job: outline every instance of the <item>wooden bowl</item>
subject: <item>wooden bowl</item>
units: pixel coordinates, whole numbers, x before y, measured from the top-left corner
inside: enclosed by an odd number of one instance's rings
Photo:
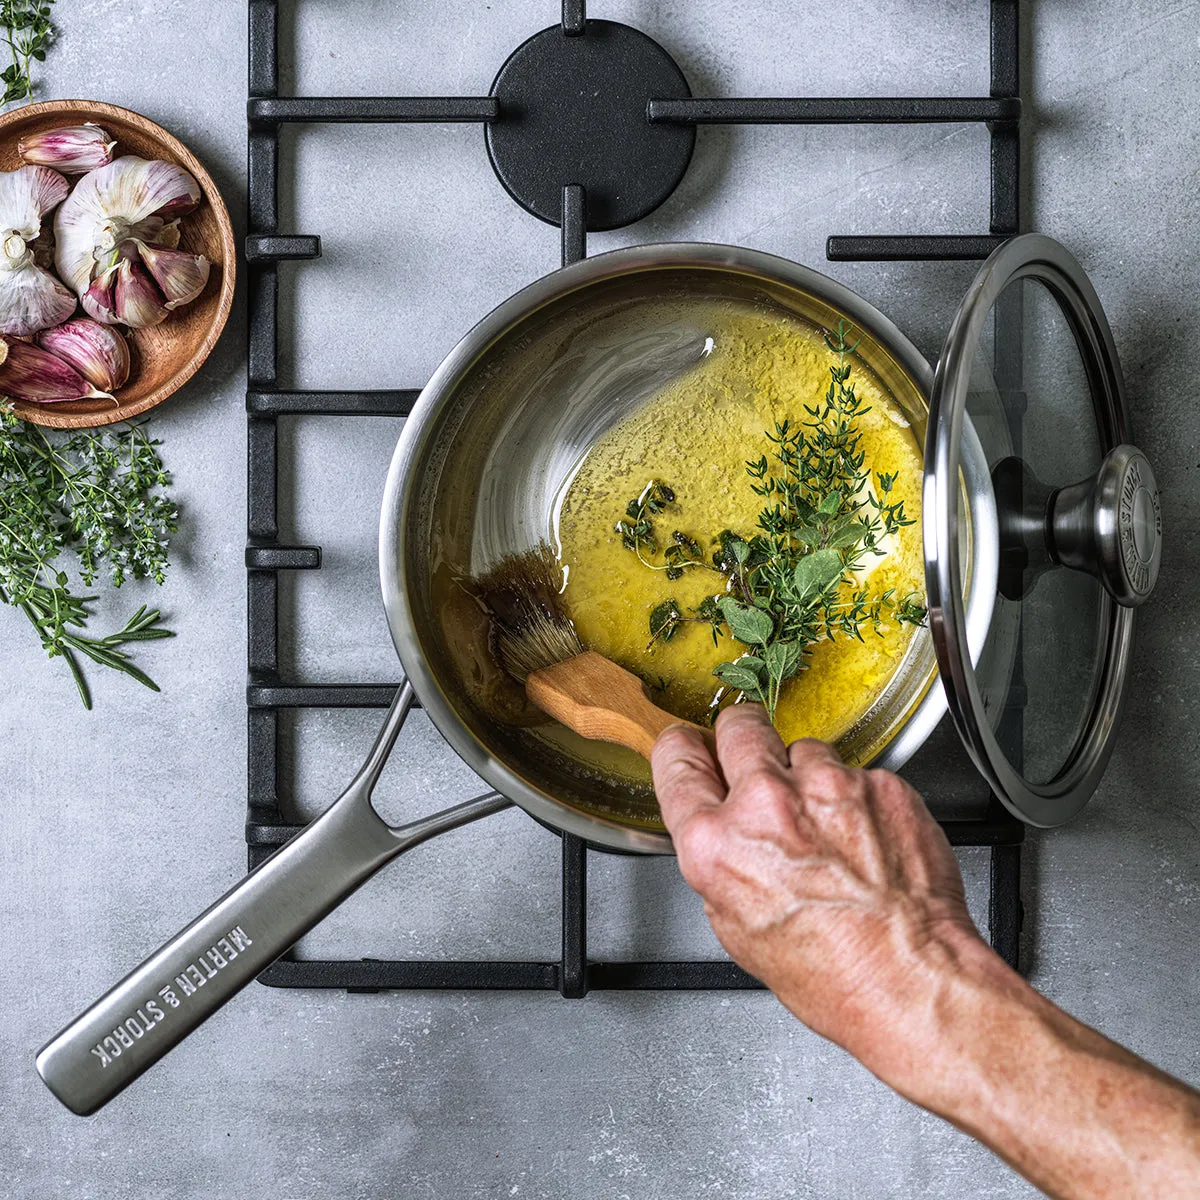
[[[21,418],[40,425],[67,428],[93,427],[126,420],[159,405],[192,377],[211,352],[224,327],[232,304],[236,269],[235,245],[228,211],[210,175],[190,151],[166,130],[135,112],[104,103],[81,100],[63,100],[32,104],[0,115],[0,171],[19,168],[18,140],[27,134],[91,121],[100,124],[117,143],[115,154],[170,161],[181,165],[198,181],[203,197],[200,208],[180,220],[181,248],[206,256],[213,265],[205,289],[195,301],[173,312],[158,326],[129,331],[132,370],[128,382],[115,392],[116,406],[107,400],[91,399],[42,404],[13,400],[12,411]]]

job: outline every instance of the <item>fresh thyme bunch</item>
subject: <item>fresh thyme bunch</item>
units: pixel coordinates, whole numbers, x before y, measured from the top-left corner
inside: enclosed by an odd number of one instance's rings
[[[85,707],[91,708],[91,698],[76,655],[122,672],[157,692],[157,685],[130,661],[124,644],[174,636],[159,624],[160,612],[140,607],[123,629],[98,639],[83,635],[93,597],[72,594],[67,575],[53,563],[67,549],[76,553],[80,578],[88,588],[103,570],[118,588],[127,578],[165,581],[168,535],[178,527],[176,506],[160,491],[170,482],[156,447],[138,424],[118,430],[85,430],[53,442],[38,426],[22,422],[9,411],[0,411],[0,600],[21,609],[33,625],[49,657],[62,657],[70,668]]]
[[[836,333],[825,338],[837,358],[823,402],[805,409],[807,419],[797,423],[785,420],[766,434],[772,451],[745,465],[754,492],[764,500],[756,534],[747,539],[727,529],[711,540],[715,550],[709,559],[693,537],[675,530],[662,552],[662,564],[647,559],[660,551],[652,519],[676,499],[670,487],[654,479],[629,505],[616,531],[644,564],[675,580],[692,567],[712,571],[724,577],[723,593],[709,597],[688,617],[674,599],[663,600],[649,616],[650,643],[669,640],[685,622],[710,624],[715,644],[726,632],[746,649],[741,655],[717,666],[713,672],[726,686],[764,705],[773,720],[782,686],[802,669],[808,648],[817,641],[842,635],[861,639],[864,626],[880,634],[885,620],[923,624],[926,612],[916,593],[898,597],[893,588],[877,594],[866,587],[845,587],[869,555],[882,555],[881,540],[913,522],[905,516],[903,503],[890,500],[896,476],[877,472],[872,490],[857,421],[870,410],[855,393],[848,359],[856,347],[848,342],[849,327],[840,323]]]
[[[0,0],[0,26],[9,47],[11,62],[0,74],[4,89],[0,104],[31,98],[34,90],[31,61],[44,62],[47,48],[54,39],[55,30],[51,20],[51,6],[55,0]]]

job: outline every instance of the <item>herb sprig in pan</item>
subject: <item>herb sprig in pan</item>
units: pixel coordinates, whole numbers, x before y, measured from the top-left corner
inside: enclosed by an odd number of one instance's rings
[[[174,636],[159,624],[160,612],[141,607],[121,630],[97,639],[83,634],[93,597],[72,594],[67,574],[54,564],[67,549],[76,553],[80,578],[88,588],[103,570],[117,587],[128,578],[165,581],[168,535],[176,530],[177,508],[160,490],[170,482],[156,447],[137,424],[119,430],[83,430],[62,441],[53,441],[37,426],[23,422],[8,412],[0,412],[0,599],[26,613],[50,658],[62,657],[70,669],[85,707],[91,708],[91,697],[77,656],[124,673],[157,692],[157,685],[130,660],[126,644]]]
[[[861,638],[865,627],[880,633],[886,620],[921,625],[926,612],[916,593],[898,596],[893,588],[880,593],[853,584],[854,573],[869,557],[882,555],[881,540],[911,523],[902,503],[891,499],[896,476],[877,472],[872,489],[857,421],[869,411],[851,384],[849,327],[842,323],[825,341],[837,357],[823,402],[805,408],[806,419],[796,423],[786,420],[766,434],[772,450],[745,465],[753,491],[765,501],[758,518],[759,532],[748,538],[726,529],[710,540],[714,549],[709,560],[693,537],[675,530],[663,550],[661,564],[650,560],[659,550],[654,521],[676,500],[673,490],[654,479],[629,506],[616,531],[644,564],[675,580],[693,567],[713,571],[723,577],[725,587],[686,616],[675,598],[664,599],[649,616],[650,645],[670,639],[688,621],[710,625],[715,644],[726,633],[745,650],[713,671],[728,688],[764,705],[773,720],[783,685],[803,668],[808,649],[817,641],[839,635]]]

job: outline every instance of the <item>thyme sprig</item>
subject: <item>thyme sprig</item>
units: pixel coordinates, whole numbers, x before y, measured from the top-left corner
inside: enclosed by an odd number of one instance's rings
[[[1,0],[0,5],[0,24],[10,50],[11,62],[0,74],[5,90],[0,104],[31,98],[34,90],[31,62],[44,62],[47,49],[54,39],[56,31],[51,19],[51,6],[55,0]]]
[[[923,624],[926,612],[916,592],[899,597],[894,588],[878,593],[852,582],[869,557],[883,555],[882,539],[913,523],[892,495],[896,474],[876,473],[872,488],[858,421],[871,409],[857,395],[851,379],[851,328],[842,322],[825,342],[837,357],[823,402],[806,407],[804,421],[784,420],[766,435],[771,450],[745,466],[753,491],[765,501],[758,518],[758,532],[747,538],[726,529],[711,540],[711,559],[704,558],[695,539],[676,530],[663,552],[662,564],[647,559],[659,550],[653,519],[676,500],[673,489],[654,479],[627,508],[628,521],[617,524],[624,542],[644,564],[677,580],[686,568],[700,566],[716,571],[726,582],[722,593],[708,597],[688,616],[674,598],[664,599],[649,615],[650,646],[670,639],[686,622],[708,623],[716,644],[724,633],[745,649],[713,670],[730,691],[764,704],[773,720],[783,685],[803,669],[811,646],[820,640],[848,636],[863,640],[864,627],[882,635],[886,621]]]
[[[116,430],[82,430],[59,442],[7,411],[0,411],[0,599],[26,613],[49,657],[62,657],[71,671],[85,707],[91,708],[91,697],[76,655],[120,671],[157,692],[155,683],[129,660],[126,644],[174,636],[159,624],[160,612],[142,605],[121,630],[96,639],[82,634],[94,596],[73,594],[67,574],[54,561],[68,549],[77,555],[80,580],[89,588],[103,570],[118,588],[127,578],[165,580],[169,534],[177,529],[177,509],[162,491],[170,481],[154,442],[139,424]]]

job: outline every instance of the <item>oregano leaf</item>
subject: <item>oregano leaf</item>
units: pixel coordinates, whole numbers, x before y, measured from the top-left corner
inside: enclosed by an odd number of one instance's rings
[[[852,522],[836,530],[830,537],[828,541],[828,547],[835,549],[840,549],[852,546],[864,540],[870,531],[868,526],[856,518]]]
[[[818,596],[829,588],[841,576],[844,565],[838,551],[831,549],[825,549],[816,551],[801,558],[794,568],[793,583],[799,600],[804,600]]]
[[[751,660],[761,668],[763,664],[757,659],[749,660],[744,658],[731,662],[720,663],[712,673],[725,684],[742,692],[749,698],[760,701],[763,699],[763,687],[765,682],[749,664]]]
[[[668,598],[655,607],[649,617],[649,628],[652,641],[659,638],[663,641],[669,641],[677,631],[682,615],[680,607],[674,599]]]
[[[774,630],[774,623],[769,614],[760,609],[743,606],[730,596],[720,597],[717,602],[733,636],[747,645],[765,646],[769,641]]]

